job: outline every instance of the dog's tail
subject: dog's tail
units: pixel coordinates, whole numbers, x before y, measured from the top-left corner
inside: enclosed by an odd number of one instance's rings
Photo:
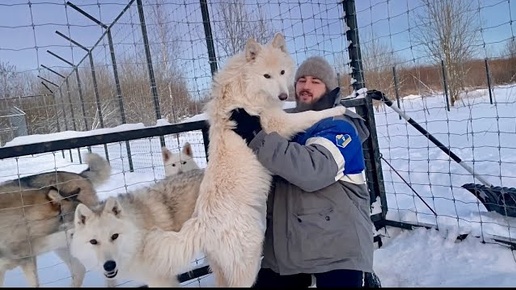
[[[107,181],[111,174],[111,167],[107,160],[103,158],[99,155],[95,153],[89,153],[85,156],[88,166],[89,167],[82,172],[81,171],[80,175],[90,180],[95,187],[100,185]]]
[[[180,231],[167,231],[157,228],[149,231],[144,242],[143,256],[152,262],[155,270],[167,275],[176,275],[193,267],[189,264],[194,261],[195,256],[203,249],[202,243],[204,230],[200,228],[200,224],[197,217],[192,217],[184,223]]]

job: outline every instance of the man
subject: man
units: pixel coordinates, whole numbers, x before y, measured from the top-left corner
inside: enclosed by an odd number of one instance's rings
[[[365,182],[362,143],[370,134],[359,115],[350,111],[347,115],[322,120],[304,132],[288,140],[274,132],[267,134],[262,130],[258,117],[248,115],[245,110],[235,109],[230,118],[238,123],[234,131],[245,139],[261,163],[275,175],[267,206],[267,227],[265,235],[262,265],[254,288],[293,286],[306,288],[312,284],[312,274],[315,278],[317,287],[365,287],[366,273],[373,273],[373,226],[370,219],[370,199]],[[320,57],[310,57],[300,65],[295,75],[296,108],[292,111],[320,110],[332,107],[339,94],[336,75],[326,60]]]

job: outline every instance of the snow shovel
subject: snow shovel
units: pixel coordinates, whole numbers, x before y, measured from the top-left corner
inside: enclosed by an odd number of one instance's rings
[[[461,159],[447,147],[444,145],[409,116],[393,105],[393,102],[387,98],[383,92],[375,90],[366,91],[368,96],[375,100],[381,101],[391,108],[428,139],[451,158],[475,177],[482,184],[472,183],[468,183],[461,186],[476,196],[484,205],[488,211],[494,211],[506,216],[512,217],[516,217],[516,188],[511,188],[498,186],[494,186],[485,179],[477,174],[471,167],[463,163]]]

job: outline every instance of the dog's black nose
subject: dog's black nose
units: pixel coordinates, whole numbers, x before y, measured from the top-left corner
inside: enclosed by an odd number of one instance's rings
[[[116,263],[115,261],[109,260],[104,263],[103,267],[106,272],[111,272],[115,270],[116,268]]]
[[[283,101],[287,99],[288,97],[289,96],[285,93],[281,93],[278,97],[281,101]]]

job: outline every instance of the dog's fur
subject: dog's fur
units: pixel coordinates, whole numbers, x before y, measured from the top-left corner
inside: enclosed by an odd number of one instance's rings
[[[193,151],[190,143],[186,142],[183,146],[182,150],[177,153],[172,153],[167,147],[162,147],[162,157],[166,176],[171,176],[192,170],[200,169],[193,157]]]
[[[66,231],[73,223],[74,212],[79,202],[91,206],[100,203],[95,188],[109,178],[111,169],[109,163],[97,154],[90,154],[86,156],[88,168],[79,174],[70,172],[58,171],[44,173],[23,177],[19,179],[8,181],[0,184],[0,285],[2,285],[6,271],[21,266],[30,286],[35,287],[39,286],[36,257],[41,254],[51,251],[55,252],[69,268],[72,274],[72,286],[81,286],[86,270],[80,263],[70,256],[67,244],[68,237]]]
[[[199,197],[192,218],[187,220],[179,232],[174,232],[156,228],[145,235],[143,254],[147,257],[155,261],[152,268],[163,275],[174,275],[192,260],[199,251],[204,253],[216,278],[217,286],[248,287],[253,285],[259,268],[265,228],[265,215],[266,201],[272,178],[271,173],[261,165],[256,156],[241,137],[232,130],[236,124],[229,120],[232,109],[243,108],[251,115],[259,115],[263,129],[267,132],[276,132],[287,138],[307,129],[323,118],[345,114],[346,107],[340,106],[321,111],[309,111],[298,113],[286,113],[282,108],[282,101],[287,99],[289,90],[288,86],[293,83],[294,63],[286,48],[284,37],[278,33],[269,44],[261,45],[252,39],[248,40],[244,51],[230,58],[224,68],[217,73],[213,82],[212,98],[207,105],[207,114],[210,124],[209,135],[210,143],[208,152],[210,157],[200,189]]]
[[[75,225],[71,248],[72,254],[85,264],[101,267],[107,279],[122,277],[145,282],[150,286],[174,286],[178,285],[177,277],[170,273],[157,270],[154,266],[154,256],[147,256],[143,251],[146,247],[144,233],[155,226],[167,231],[178,231],[186,220],[190,218],[194,209],[203,175],[204,170],[194,169],[183,173],[166,177],[155,184],[131,192],[108,198],[98,206],[92,208],[82,204],[77,207],[74,221]]]

